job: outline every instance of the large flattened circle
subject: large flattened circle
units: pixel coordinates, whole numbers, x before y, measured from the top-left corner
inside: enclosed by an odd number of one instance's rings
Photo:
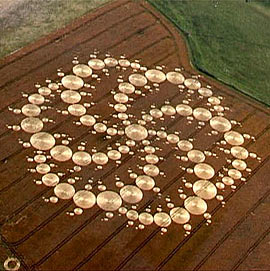
[[[127,126],[125,129],[125,133],[127,136],[128,137],[133,140],[138,141],[144,140],[148,135],[147,129],[144,127],[140,125],[136,124],[134,124]]]
[[[65,88],[73,90],[77,90],[83,87],[84,83],[84,82],[80,77],[73,75],[67,75],[62,78],[61,82]]]
[[[120,208],[122,204],[122,200],[119,194],[113,191],[103,191],[105,192],[101,192],[97,197],[97,204],[102,210],[109,211],[114,211]]]
[[[75,193],[73,197],[73,200],[76,206],[81,207],[79,208],[87,209],[91,208],[95,205],[96,201],[96,196],[90,191],[84,190],[80,190]]]
[[[40,133],[33,134],[30,139],[30,142],[32,146],[36,149],[46,151],[46,150],[50,150],[55,144],[55,140],[53,136],[51,134],[44,132],[38,132]]]

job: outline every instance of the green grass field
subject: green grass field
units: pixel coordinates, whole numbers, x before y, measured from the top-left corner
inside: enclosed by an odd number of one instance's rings
[[[189,46],[192,63],[199,70],[231,86],[269,106],[270,106],[270,4],[270,0],[259,1],[251,0],[247,2],[243,0],[150,0],[148,1],[168,18],[185,36]]]

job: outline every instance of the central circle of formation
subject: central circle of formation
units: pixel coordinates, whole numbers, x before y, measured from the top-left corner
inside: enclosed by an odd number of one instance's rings
[[[97,206],[106,212],[104,220],[112,219],[116,211],[127,217],[129,227],[138,221],[139,230],[154,223],[160,227],[163,234],[172,222],[183,225],[186,232],[190,233],[192,216],[203,215],[209,224],[212,216],[208,211],[208,202],[215,199],[225,205],[222,193],[227,186],[234,190],[238,181],[246,181],[245,174],[249,174],[251,170],[247,165],[247,159],[260,159],[255,153],[251,153],[243,146],[247,140],[255,138],[237,131],[238,122],[225,117],[230,108],[221,105],[223,97],[215,95],[210,85],[203,86],[199,76],[184,76],[181,68],[177,68],[173,71],[164,72],[165,66],[158,66],[151,70],[143,66],[136,60],[132,62],[124,57],[117,59],[107,55],[102,59],[93,54],[87,64],[80,64],[76,57],[73,61],[72,73],[66,74],[58,69],[59,80],[54,82],[47,80],[43,86],[36,84],[37,93],[23,94],[27,101],[21,108],[12,109],[14,113],[24,116],[19,125],[8,126],[15,131],[22,131],[29,135],[28,140],[19,142],[26,148],[34,148],[34,156],[27,161],[37,164],[29,171],[40,176],[34,181],[38,185],[44,185],[52,188],[52,195],[44,201],[56,203],[60,200],[73,200],[75,207],[73,211],[68,212],[69,216],[81,215],[84,210]],[[51,134],[46,127],[55,121],[45,116],[47,110],[55,110],[61,115],[74,118],[76,127],[83,126],[94,134],[104,134],[108,140],[117,136],[126,139],[124,144],[116,143],[115,148],[107,147],[107,151],[97,151],[98,145],[90,151],[86,142],[81,142],[75,151],[69,146],[74,139],[68,134],[55,133]],[[168,133],[166,127],[155,128],[156,124],[175,119],[177,115],[186,120],[186,128],[190,129],[192,123],[196,121],[196,129],[206,129],[210,131],[204,136],[221,136],[216,143],[218,150],[225,153],[228,157],[226,161],[227,165],[222,172],[216,169],[208,160],[218,159],[218,155],[212,151],[194,148],[194,138],[181,138],[181,131]],[[128,169],[129,176],[132,182],[125,182],[119,176],[115,176],[115,189],[108,189],[101,179],[95,182],[90,178],[82,188],[77,188],[76,182],[84,179],[78,175],[82,168],[94,165],[96,170],[101,170],[109,163],[114,163],[119,167],[124,156],[139,154],[145,165],[138,165],[138,171]],[[195,182],[181,176],[178,181],[181,185],[177,191],[178,199],[173,201],[169,195],[163,197],[162,189],[157,185],[158,179],[166,177],[166,172],[161,171],[160,166],[166,158],[159,154],[160,148],[154,145],[156,141],[162,141],[176,151],[175,159],[179,161],[179,171],[195,176]],[[130,112],[136,99],[159,92],[161,84],[166,84],[166,91],[170,92],[170,86],[174,85],[184,97],[180,103],[174,105],[167,100],[161,106],[151,105],[148,112],[144,108],[139,119]],[[102,94],[102,88],[99,84],[103,76],[109,77],[111,71],[118,73],[117,87],[112,90],[108,107],[114,109],[109,121],[93,113],[96,103],[92,100],[97,91]],[[149,206],[143,210],[138,210],[138,203],[144,200],[144,195],[152,192],[165,202],[165,208],[159,205],[154,210]],[[59,164],[67,162],[69,167],[65,172],[56,171]],[[49,101],[54,98],[59,108],[51,108]],[[196,99],[205,103],[199,106],[191,105]],[[189,162],[191,166],[186,168],[181,164]],[[111,118],[118,121],[110,126]],[[98,190],[93,192],[96,185]],[[188,189],[187,194],[183,188]]]

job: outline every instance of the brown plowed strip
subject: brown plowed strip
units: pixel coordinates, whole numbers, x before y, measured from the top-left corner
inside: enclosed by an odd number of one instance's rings
[[[0,261],[3,262],[11,253],[20,260],[23,270],[174,270],[264,270],[270,266],[270,260],[266,252],[269,239],[270,186],[266,177],[270,169],[270,129],[269,110],[207,77],[201,78],[205,85],[211,84],[216,94],[224,97],[224,103],[233,110],[226,112],[227,117],[242,122],[243,127],[235,126],[239,132],[253,134],[257,141],[246,140],[245,145],[249,150],[259,154],[262,158],[261,163],[252,160],[248,166],[253,170],[247,177],[247,184],[239,183],[235,192],[224,191],[226,202],[225,209],[215,202],[209,202],[209,210],[213,215],[213,224],[207,227],[201,217],[192,219],[193,231],[185,238],[183,228],[173,223],[165,236],[160,236],[160,231],[156,226],[147,227],[142,231],[126,227],[126,219],[116,217],[107,223],[99,221],[105,216],[103,212],[96,207],[85,211],[83,215],[72,218],[67,217],[66,213],[75,207],[71,201],[61,201],[55,205],[45,203],[43,197],[47,198],[53,194],[50,188],[33,185],[33,175],[26,171],[28,165],[24,157],[33,155],[31,150],[23,148],[16,142],[19,136],[15,133],[7,130],[5,125],[21,121],[21,117],[15,118],[7,108],[22,106],[21,92],[33,93],[35,82],[43,83],[47,77],[56,81],[56,69],[61,68],[67,73],[72,66],[71,62],[74,56],[78,56],[81,62],[86,62],[91,52],[96,48],[103,53],[109,52],[117,57],[123,54],[132,59],[140,59],[145,66],[166,65],[166,71],[182,65],[186,76],[196,74],[190,64],[185,43],[176,30],[145,2],[137,1],[115,1],[80,19],[68,26],[15,53],[0,62],[0,181],[0,214],[1,232]],[[75,150],[79,142],[86,140],[91,145],[98,141],[98,149],[106,151],[107,144],[113,146],[117,141],[124,142],[120,135],[105,142],[100,136],[89,133],[88,129],[77,129],[72,123],[72,118],[59,115],[54,111],[48,111],[46,117],[54,119],[56,123],[49,124],[46,129],[51,132],[71,133],[75,138],[70,147]],[[161,178],[156,180],[164,195],[171,195],[171,199],[176,201],[180,178],[188,175],[185,171],[177,171],[175,164],[175,150],[157,141],[155,145],[161,148],[160,155],[166,159],[159,162],[160,169],[166,173],[166,178]],[[174,120],[168,121],[167,129],[171,132],[176,130],[181,131],[181,138],[194,138],[194,145],[213,152],[217,151],[217,147],[214,143],[221,135],[209,137],[204,136],[211,131],[208,126],[201,129],[195,129],[195,121],[186,129],[184,118],[177,116]],[[177,87],[165,83],[163,90],[166,95],[147,95],[136,100],[132,108],[134,116],[139,116],[142,110],[148,110],[151,104],[162,105],[165,99],[176,105],[185,98],[185,93],[180,93]],[[94,188],[100,178],[109,187],[113,187],[116,169],[110,162],[102,171],[95,171],[92,165],[81,174],[84,179],[94,177]],[[108,91],[95,94],[96,105],[88,112],[101,115],[101,120],[112,113],[106,105],[113,101]],[[116,172],[122,179],[127,178],[127,171],[130,167],[135,170],[140,154],[136,152],[134,156],[124,156]],[[143,211],[148,205],[158,206],[157,196],[147,192],[138,208]],[[111,89],[117,86],[117,72],[112,72],[109,78],[103,80],[104,89]],[[211,158],[217,172],[223,166],[221,160]],[[206,105],[201,100],[192,100],[191,106]],[[52,105],[61,108],[60,100],[56,98]],[[189,175],[191,182],[195,181],[195,176]],[[77,188],[83,188],[83,184],[78,183]],[[186,166],[193,166],[190,162]]]

